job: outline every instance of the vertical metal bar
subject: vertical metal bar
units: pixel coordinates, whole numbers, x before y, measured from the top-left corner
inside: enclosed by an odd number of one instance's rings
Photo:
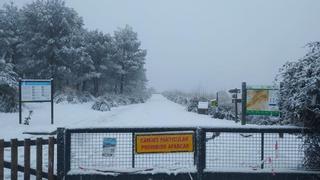
[[[36,178],[37,180],[41,180],[42,178],[42,138],[37,138],[36,141]]]
[[[64,171],[65,167],[64,169],[65,162],[64,160],[65,144],[65,140],[64,135],[65,129],[63,128],[58,128],[57,131],[57,180],[61,180],[63,179],[65,174]]]
[[[132,168],[135,168],[135,134],[133,131],[132,136]]]
[[[24,180],[30,180],[30,139],[25,139],[24,142]]]
[[[2,139],[0,139],[0,180],[4,180],[4,140]]]
[[[54,86],[53,79],[51,79],[51,124],[54,124],[54,103],[53,98],[54,90]]]
[[[204,130],[200,128],[198,128],[196,132],[197,142],[197,161],[196,165],[197,167],[197,179],[199,180],[203,180],[203,174],[206,164],[206,144],[205,137],[206,139],[206,134]]]
[[[246,82],[243,82],[242,85],[242,111],[241,120],[241,124],[244,125],[246,124],[246,112],[247,108],[246,110],[247,98],[247,91]]]
[[[261,133],[261,169],[264,169],[264,133]]]
[[[196,141],[197,143],[197,136],[196,138],[197,134],[196,130],[192,131],[194,132],[193,137],[193,143],[194,157],[194,163],[195,167],[197,164],[197,160],[198,156],[197,157],[198,152],[197,154],[198,150],[197,152],[197,146]]]
[[[65,145],[64,149],[65,147],[64,160],[65,162],[64,169],[65,167],[64,171],[65,175],[67,174],[70,169],[71,159],[70,160],[71,150],[71,134],[67,129],[65,132]]]
[[[48,146],[48,180],[52,180],[54,179],[53,175],[54,169],[54,139],[53,137],[49,137]]]
[[[18,170],[18,150],[17,146],[18,142],[17,139],[12,139],[11,142],[11,180],[17,180]]]
[[[22,124],[22,101],[21,103],[22,99],[22,94],[21,90],[22,88],[21,87],[22,83],[20,78],[19,80],[19,124]]]

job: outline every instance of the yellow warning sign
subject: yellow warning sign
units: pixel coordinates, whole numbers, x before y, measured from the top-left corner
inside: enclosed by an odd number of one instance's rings
[[[136,134],[135,139],[135,147],[136,153],[164,153],[183,152],[193,152],[194,150],[194,134],[192,133],[182,133],[184,134],[178,133],[180,134]]]

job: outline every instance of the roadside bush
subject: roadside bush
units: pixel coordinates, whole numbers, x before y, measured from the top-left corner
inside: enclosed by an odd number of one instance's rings
[[[89,92],[83,92],[72,89],[66,88],[68,89],[64,89],[66,90],[56,92],[55,95],[54,99],[55,103],[60,103],[65,102],[73,104],[84,103],[92,101],[95,99]]]
[[[108,103],[109,102],[103,99],[100,98],[96,100],[92,106],[92,109],[98,111],[110,111],[111,109],[111,105]]]
[[[92,109],[100,111],[110,111],[112,107],[116,107],[126,105],[142,103],[146,102],[147,99],[150,98],[150,95],[120,95],[110,94],[106,94],[104,95],[99,97],[94,100],[94,105],[93,103]]]

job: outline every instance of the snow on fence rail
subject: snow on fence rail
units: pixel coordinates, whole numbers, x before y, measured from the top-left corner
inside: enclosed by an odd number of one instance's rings
[[[198,173],[223,171],[240,172],[246,171],[247,172],[257,171],[275,173],[276,171],[287,172],[298,171],[302,172],[317,171],[320,169],[306,168],[304,161],[305,157],[304,146],[304,134],[313,132],[300,128],[100,128],[94,129],[58,129],[58,139],[65,139],[61,153],[65,155],[60,161],[64,163],[64,167],[58,167],[58,175],[65,176],[65,175],[105,173],[111,174],[152,172],[153,173],[174,173],[185,172]],[[135,151],[135,135],[140,133],[147,134],[153,134],[180,133],[190,132],[195,134],[193,152],[163,153],[156,153],[140,154]],[[105,146],[105,141],[109,141],[109,144]]]

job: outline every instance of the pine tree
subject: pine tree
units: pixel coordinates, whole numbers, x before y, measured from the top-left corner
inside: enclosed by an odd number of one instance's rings
[[[82,92],[86,92],[91,97],[90,93],[96,96],[101,96],[108,93],[113,93],[146,94],[146,71],[144,67],[146,54],[146,50],[142,49],[136,33],[128,25],[115,31],[113,35],[103,33],[99,31],[89,31],[83,28],[83,22],[81,17],[72,9],[66,6],[64,0],[36,0],[20,9],[12,3],[4,6],[0,10],[0,46],[1,72],[0,76],[1,86],[16,89],[16,78],[41,79],[54,78],[55,86],[55,92],[81,96]],[[1,92],[4,97],[17,97],[14,94],[10,95],[12,91],[7,89]]]
[[[0,8],[0,40],[1,38],[0,45],[0,59],[3,59],[10,63],[15,64],[17,63],[17,59],[19,58],[18,46],[22,43],[21,38],[21,29],[20,12],[17,7],[12,3],[10,4],[5,4],[1,10]]]
[[[96,96],[101,95],[101,94],[106,88],[107,84],[111,84],[113,82],[110,65],[112,56],[114,53],[114,49],[112,46],[112,37],[108,34],[103,34],[103,33],[96,30],[97,31],[90,31],[86,33],[85,38],[85,51],[91,56],[93,63],[95,71],[95,75],[93,78],[93,89],[90,91]]]
[[[23,44],[24,54],[27,58],[23,64],[25,64],[23,71],[25,77],[32,78],[55,78],[57,83],[55,87],[60,88],[65,84],[64,74],[66,72],[71,70],[67,68],[74,62],[68,62],[64,57],[69,57],[75,54],[72,45],[72,38],[80,33],[83,24],[82,20],[73,9],[66,7],[64,2],[60,0],[50,0],[46,1],[38,0],[25,6],[22,10],[23,38]]]
[[[18,87],[17,79],[17,75],[13,70],[13,65],[10,63],[6,63],[4,59],[0,59],[0,112],[13,112],[17,110],[17,85]]]
[[[119,93],[122,94],[126,91],[127,92],[131,90],[125,89],[129,79],[128,78],[132,75],[138,75],[135,73],[144,73],[144,68],[146,54],[146,50],[140,48],[141,44],[137,37],[137,33],[133,31],[130,26],[126,25],[124,28],[114,32],[114,42],[116,50],[116,54],[114,58],[115,63],[116,73],[118,75],[119,83]],[[142,76],[140,76],[140,80],[144,80]]]

